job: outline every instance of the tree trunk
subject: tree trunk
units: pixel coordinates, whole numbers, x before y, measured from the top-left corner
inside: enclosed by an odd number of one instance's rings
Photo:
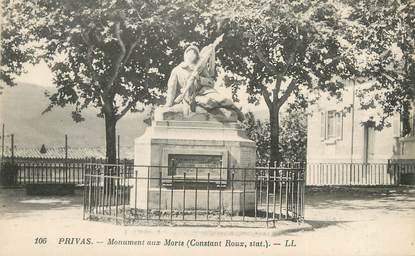
[[[107,163],[112,164],[116,164],[117,157],[116,154],[117,150],[116,149],[116,121],[115,116],[111,113],[109,114],[105,114],[105,123],[106,143],[106,153]]]
[[[281,156],[279,150],[279,108],[277,107],[273,107],[269,109],[270,113],[270,135],[271,139],[270,144],[270,166],[274,166],[275,163],[278,166],[281,161]]]
[[[116,151],[116,119],[113,113],[104,113],[105,122],[106,144],[106,154],[107,164],[116,164],[117,160]],[[108,197],[113,191],[117,189],[116,184],[116,178],[111,178],[105,177],[104,182],[103,193]],[[116,167],[110,166],[104,166],[104,174],[109,176],[116,175],[120,176],[120,169]]]

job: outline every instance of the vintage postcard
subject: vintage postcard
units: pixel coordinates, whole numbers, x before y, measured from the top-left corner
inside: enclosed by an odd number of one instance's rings
[[[415,2],[411,0],[281,0],[0,0],[0,115],[1,135],[0,180],[0,256],[91,255],[293,255],[407,256],[415,254]]]

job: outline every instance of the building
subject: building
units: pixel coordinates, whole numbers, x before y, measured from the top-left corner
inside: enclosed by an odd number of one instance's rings
[[[37,148],[30,147],[30,148],[15,146],[12,152],[11,147],[7,146],[5,147],[4,156],[5,159],[10,159],[13,157],[15,161],[20,162],[34,161],[43,162],[61,162],[66,159],[72,162],[81,162],[90,161],[90,159],[106,159],[105,148],[103,147],[85,147],[81,148],[73,147],[68,147],[67,151],[65,151],[65,147],[47,146],[43,145]],[[120,153],[120,159],[126,159],[130,160],[133,159],[133,148],[128,146],[120,147],[119,155]]]
[[[359,99],[356,95],[358,89],[368,82],[348,82],[341,101],[330,97],[321,97],[318,103],[311,108],[311,114],[308,118],[307,145],[307,163],[315,168],[309,168],[307,175],[310,183],[321,184],[319,180],[328,178],[322,176],[334,174],[339,179],[343,175],[349,183],[360,181],[370,183],[364,177],[369,171],[364,169],[371,168],[376,164],[384,168],[378,174],[393,184],[395,177],[391,177],[391,170],[387,163],[396,162],[415,162],[415,103],[411,111],[404,117],[397,112],[389,121],[391,125],[378,131],[366,122],[367,117],[381,110],[361,110]],[[326,166],[333,169],[329,174],[322,174],[320,165]],[[363,176],[355,180],[352,176],[353,168],[357,168],[358,175]],[[319,174],[316,174],[316,169],[320,169]],[[318,177],[312,181],[313,175]]]

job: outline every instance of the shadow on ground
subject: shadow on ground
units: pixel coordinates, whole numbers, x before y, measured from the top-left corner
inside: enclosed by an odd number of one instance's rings
[[[400,186],[398,187],[313,187],[307,188],[306,197],[306,208],[316,209],[339,208],[343,210],[358,210],[363,209],[368,210],[372,209],[377,210],[398,211],[415,209],[415,187],[407,186]]]
[[[74,195],[68,196],[32,196],[26,195],[25,189],[21,188],[6,189],[2,188],[0,191],[0,217],[4,219],[7,218],[13,218],[30,214],[36,212],[41,212],[51,210],[57,210],[69,208],[82,208],[82,191],[76,190]]]
[[[286,235],[294,234],[296,233],[310,231],[315,231],[319,229],[328,227],[333,226],[339,226],[346,223],[348,223],[351,221],[325,221],[311,220],[307,220],[298,227],[299,228],[295,228],[281,229],[283,230],[273,232],[273,236]]]
[[[415,187],[405,186],[397,187],[309,187],[306,189],[305,202],[305,211],[306,209],[305,221],[300,225],[293,223],[286,227],[278,230],[278,225],[285,226],[284,222],[276,222],[277,230],[273,231],[276,235],[282,235],[295,233],[303,231],[314,231],[331,227],[340,227],[352,223],[371,220],[380,216],[406,214],[413,213],[415,209]],[[8,189],[0,188],[0,218],[5,219],[33,216],[41,216],[54,210],[59,210],[71,209],[82,214],[82,190],[76,190],[75,195],[69,196],[27,196],[24,189]]]

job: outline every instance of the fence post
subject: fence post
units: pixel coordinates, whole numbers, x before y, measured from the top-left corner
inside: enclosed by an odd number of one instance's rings
[[[127,199],[128,201],[130,196],[129,185],[129,180],[127,174],[127,162],[125,158],[124,163],[124,170],[123,181],[124,179],[123,186],[123,225],[125,225],[126,217],[126,207]],[[113,178],[112,176],[111,179]]]
[[[276,207],[276,181],[277,171],[276,167],[274,167],[273,174],[273,227],[277,226],[276,225],[275,220],[276,222],[276,215],[275,217]]]
[[[197,201],[198,193],[198,189],[197,185],[198,181],[198,168],[196,167],[195,183],[195,188],[194,186],[195,192],[195,206],[194,215],[196,221],[197,219],[197,205],[198,199]]]
[[[2,147],[1,151],[2,149],[1,156],[2,161],[4,157],[4,156],[5,138],[4,140],[5,132],[5,125],[3,122],[2,127],[2,136],[1,134],[2,138]]]
[[[218,226],[222,225],[221,224],[222,205],[222,167],[220,167],[219,172],[219,216],[218,220],[219,220]],[[243,210],[244,212],[244,209]],[[244,217],[244,214],[243,215]]]
[[[121,160],[120,155],[120,135],[118,135],[117,138],[117,152],[118,160],[117,162],[119,165]]]
[[[305,217],[305,194],[306,184],[305,180],[306,176],[305,172],[303,172],[303,177],[302,177],[303,179],[302,184],[301,188],[302,186],[301,203],[301,212],[302,218],[304,221]]]
[[[14,155],[15,157],[14,150],[14,134],[11,134],[11,159],[13,164],[14,162]]]
[[[269,193],[270,177],[270,166],[268,166],[268,169],[266,177],[266,226],[268,229],[269,222],[268,224],[269,218]],[[274,163],[275,165],[275,162]]]
[[[68,137],[65,133],[65,181],[67,184],[68,174]]]
[[[394,172],[396,179],[396,185],[399,185],[400,183],[400,169],[397,162],[394,162],[393,165]]]
[[[86,192],[87,187],[85,183],[85,176],[83,176],[82,179],[82,184],[84,184],[83,191],[82,190],[83,194],[83,220],[85,220],[86,210],[86,196],[87,190]],[[85,163],[82,163],[82,170],[83,168],[83,164]]]

